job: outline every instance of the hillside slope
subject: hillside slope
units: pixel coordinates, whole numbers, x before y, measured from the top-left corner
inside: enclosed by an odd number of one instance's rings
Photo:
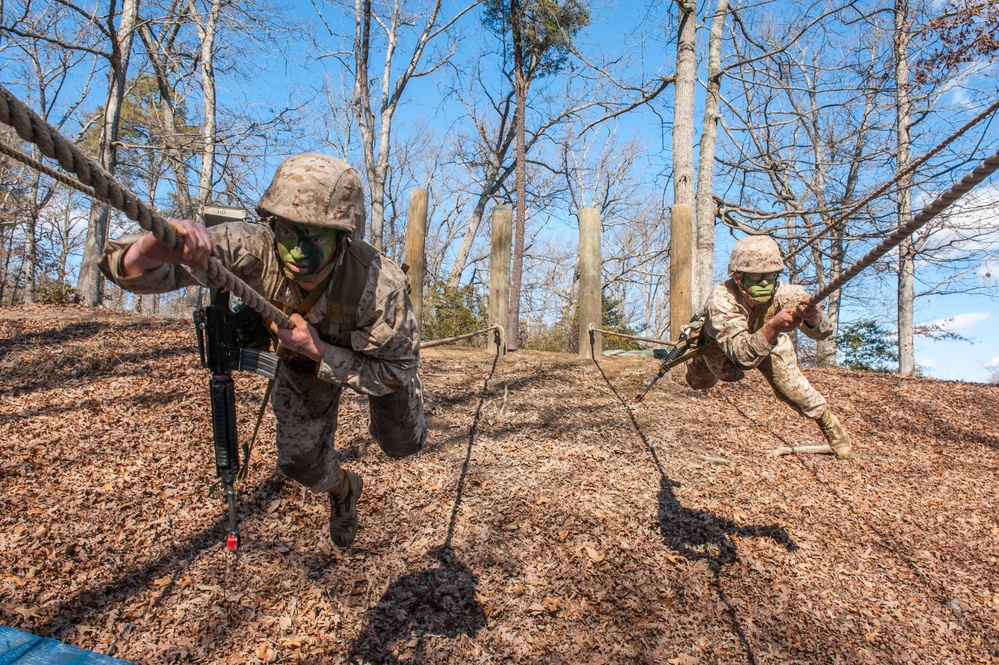
[[[756,372],[743,382],[697,393],[669,374],[636,411],[626,405],[656,370],[650,358],[617,357],[596,364],[565,355],[519,352],[498,360],[478,349],[426,349],[422,369],[431,432],[426,451],[408,460],[391,461],[369,440],[364,399],[345,394],[337,443],[346,465],[365,476],[360,532],[354,546],[340,552],[328,541],[326,501],[283,479],[275,466],[272,416],[268,410],[241,506],[242,550],[235,556],[223,549],[224,504],[207,490],[214,481],[206,371],[198,365],[192,323],[72,307],[31,306],[0,311],[0,623],[139,663],[910,663],[999,663],[999,387],[840,371],[805,370],[854,435],[856,458],[843,462],[822,455],[770,457],[776,446],[821,442],[819,430],[775,399]],[[241,434],[249,435],[265,381],[243,373],[236,377]]]

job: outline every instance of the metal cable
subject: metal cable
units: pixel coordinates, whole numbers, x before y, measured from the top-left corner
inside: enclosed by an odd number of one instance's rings
[[[183,249],[183,239],[167,221],[152,210],[80,149],[62,136],[43,119],[22,103],[5,87],[0,84],[0,121],[14,128],[22,139],[37,146],[43,155],[55,160],[67,171],[76,174],[80,183],[93,189],[94,196],[119,210],[173,250],[179,252]],[[210,257],[207,264],[206,276],[210,286],[233,293],[244,303],[261,314],[265,319],[287,329],[294,328],[290,318],[230,271],[216,257]]]
[[[607,330],[595,327],[592,323],[589,327],[590,334],[597,333],[628,339],[673,347],[677,345],[677,342],[662,339],[645,337],[626,334],[614,331]]]
[[[477,331],[456,336],[424,342],[421,342],[420,349],[426,349],[451,343],[495,331],[496,337],[497,347],[502,348],[504,344],[504,331],[503,327],[497,324]]]

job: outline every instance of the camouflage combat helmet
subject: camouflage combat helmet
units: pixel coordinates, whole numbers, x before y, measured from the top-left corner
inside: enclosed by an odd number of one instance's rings
[[[758,236],[748,236],[737,241],[731,253],[728,268],[728,273],[771,273],[780,272],[785,268],[778,244],[770,236],[760,235]]]
[[[326,155],[310,153],[301,153],[287,158],[277,169],[269,186],[261,198],[256,210],[263,218],[273,215],[304,226],[330,227],[352,233],[359,227],[363,228],[365,215],[363,190],[357,172],[345,162]]]

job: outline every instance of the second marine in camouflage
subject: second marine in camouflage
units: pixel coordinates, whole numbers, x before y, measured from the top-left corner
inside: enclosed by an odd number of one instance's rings
[[[798,366],[796,353],[789,333],[796,329],[812,339],[821,340],[829,337],[833,329],[829,319],[819,307],[810,304],[810,298],[801,286],[781,283],[776,279],[784,266],[779,247],[773,239],[766,236],[751,236],[739,240],[732,251],[728,268],[730,279],[714,288],[705,305],[704,335],[716,341],[718,345],[708,345],[688,364],[686,381],[694,389],[706,389],[721,381],[740,381],[753,368],[758,369],[770,385],[775,395],[805,417],[815,420],[837,458],[848,458],[851,451],[850,437],[837,418],[829,409],[823,396],[811,385]]]

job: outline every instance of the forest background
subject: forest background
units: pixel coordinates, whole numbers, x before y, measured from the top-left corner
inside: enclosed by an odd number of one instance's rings
[[[570,351],[575,348],[577,210],[593,206],[601,213],[605,326],[657,338],[669,335],[670,225],[683,206],[694,213],[695,237],[694,309],[724,275],[728,251],[736,238],[762,230],[772,234],[791,257],[784,278],[817,290],[999,147],[996,119],[988,115],[907,176],[905,169],[999,99],[995,63],[999,7],[989,0],[865,2],[586,2],[582,0],[281,2],[211,0],[87,2],[17,0],[0,3],[0,82],[163,214],[202,219],[205,204],[252,210],[278,162],[297,151],[317,151],[346,158],[364,175],[370,206],[366,239],[401,260],[410,190],[429,190],[425,337],[467,332],[484,322],[489,266],[490,213],[495,204],[513,205],[517,221],[514,267],[519,347]],[[999,360],[997,260],[999,186],[994,177],[824,303],[839,328],[836,340],[803,349],[810,361],[974,381],[996,380]],[[199,294],[136,298],[102,282],[95,263],[104,240],[136,229],[125,217],[6,157],[0,157],[0,305],[67,299],[187,317]],[[37,150],[3,127],[2,142],[38,158]],[[518,100],[522,101],[523,141],[518,143]],[[865,203],[864,198],[888,182],[888,190]]]

